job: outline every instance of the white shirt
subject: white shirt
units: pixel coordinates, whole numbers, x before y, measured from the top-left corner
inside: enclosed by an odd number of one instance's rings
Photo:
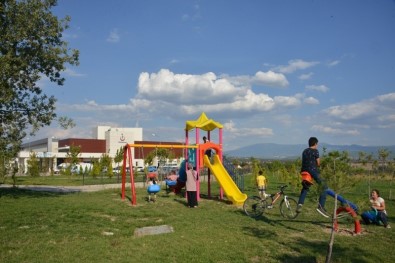
[[[382,207],[384,203],[384,199],[382,197],[378,197],[376,200],[370,199],[370,203],[373,205],[371,206]],[[381,211],[386,214],[387,214],[386,210],[379,210]]]

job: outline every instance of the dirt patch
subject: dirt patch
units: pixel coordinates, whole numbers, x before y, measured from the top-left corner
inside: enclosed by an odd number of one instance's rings
[[[339,227],[338,231],[336,231],[336,235],[347,236],[356,236],[365,235],[369,233],[369,232],[364,229],[361,228],[361,231],[359,233],[355,233],[355,229],[353,228],[343,228]],[[325,232],[330,234],[332,230],[332,228],[330,227],[326,227],[324,230]]]

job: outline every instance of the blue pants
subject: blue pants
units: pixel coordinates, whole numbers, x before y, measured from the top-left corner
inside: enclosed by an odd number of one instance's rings
[[[324,208],[325,207],[326,199],[327,194],[326,194],[325,190],[328,188],[325,181],[321,179],[319,174],[316,170],[315,172],[309,171],[310,174],[320,187],[322,187],[319,199],[319,202],[320,206]],[[298,204],[304,204],[304,202],[308,192],[311,185],[305,184],[307,183],[302,182],[302,185],[303,187],[301,191],[299,199]]]
[[[387,216],[384,212],[380,211],[370,210],[372,211],[367,211],[361,214],[361,216],[365,224],[371,224],[369,223],[380,224],[381,221],[384,225],[385,226],[387,226],[388,223]]]

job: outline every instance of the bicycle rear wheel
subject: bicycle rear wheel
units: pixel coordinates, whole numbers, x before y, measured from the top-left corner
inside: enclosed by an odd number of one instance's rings
[[[256,196],[251,196],[253,197],[248,197],[245,201],[243,205],[243,209],[246,215],[252,217],[252,218],[256,218],[262,215],[266,206],[266,200],[262,200],[260,197]]]
[[[296,213],[297,205],[297,201],[291,197],[285,196],[283,200],[281,201],[280,206],[280,211],[281,215],[285,218],[291,219],[295,219],[298,215],[297,211]]]

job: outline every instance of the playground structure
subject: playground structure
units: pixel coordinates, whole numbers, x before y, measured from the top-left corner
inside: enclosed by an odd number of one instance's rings
[[[331,189],[326,189],[325,191],[327,195],[334,197],[332,198],[337,198],[338,201],[341,202],[342,206],[338,207],[336,211],[337,219],[341,213],[346,213],[353,217],[354,223],[354,233],[358,234],[361,232],[361,228],[359,220],[357,216],[358,209],[357,205],[356,205],[350,201],[344,198],[340,195],[338,195]],[[335,224],[335,230],[338,231],[338,222],[336,219]]]
[[[330,196],[337,199],[337,201],[341,202],[341,206],[336,210],[336,220],[334,226],[335,224],[335,230],[338,231],[338,223],[337,219],[341,213],[349,214],[354,220],[354,232],[358,235],[361,231],[360,223],[358,218],[357,215],[358,210],[358,206],[346,199],[340,195],[336,194],[333,190],[329,188],[325,190],[325,193]],[[309,172],[303,171],[301,174],[302,181],[302,185],[307,185],[309,186],[313,184],[313,179]]]
[[[197,120],[189,121],[186,122],[185,133],[185,145],[181,145],[161,144],[157,145],[149,144],[127,144],[124,148],[124,152],[122,178],[122,199],[125,200],[126,184],[126,165],[128,160],[129,167],[132,167],[133,160],[132,159],[131,149],[135,147],[168,148],[183,148],[185,153],[186,158],[182,165],[185,165],[185,167],[179,167],[186,169],[186,161],[187,162],[192,164],[198,172],[204,167],[208,167],[208,195],[210,196],[210,180],[211,173],[215,176],[220,186],[220,198],[223,199],[223,193],[224,191],[228,199],[235,205],[241,206],[247,197],[247,195],[241,192],[225,168],[222,163],[222,124],[218,123],[211,119],[207,118],[206,114],[203,112]],[[133,173],[133,169],[130,169],[131,197],[131,201],[132,205],[136,205],[136,195],[134,178]],[[219,128],[219,143],[210,142],[210,131]],[[200,135],[200,129],[206,131],[209,142],[199,144]],[[216,151],[216,153],[213,157],[213,163],[205,154],[208,149]],[[195,129],[195,144],[190,144],[189,131]],[[200,197],[200,182],[198,179],[197,184],[197,192],[198,200]]]

